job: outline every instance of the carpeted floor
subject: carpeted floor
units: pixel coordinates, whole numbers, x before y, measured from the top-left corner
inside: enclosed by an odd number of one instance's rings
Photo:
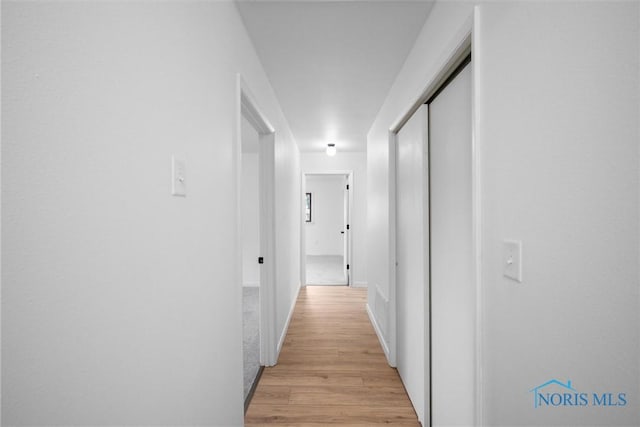
[[[243,362],[244,370],[244,397],[247,397],[259,370],[260,364],[259,360],[260,350],[259,319],[259,287],[243,287],[243,345],[244,349],[243,354],[244,358]]]
[[[343,257],[340,255],[307,255],[306,260],[306,281],[308,285],[347,285],[347,279],[344,274],[343,265]]]

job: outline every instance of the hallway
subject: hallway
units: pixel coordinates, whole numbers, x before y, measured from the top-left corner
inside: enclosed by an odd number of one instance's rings
[[[640,426],[640,1],[457,0],[229,0],[201,1],[1,0],[2,73],[0,251],[0,424],[4,426],[183,426],[238,427],[244,425],[412,425],[519,426]],[[306,266],[306,256],[342,256],[349,286],[304,286],[319,279]],[[246,415],[243,394],[245,336],[255,349],[246,364],[268,364]],[[322,198],[323,191],[307,177],[338,177],[341,196]],[[253,321],[245,334],[243,287],[254,287]],[[341,214],[322,226],[322,211],[339,204]],[[590,397],[584,406],[562,395],[568,389]],[[466,422],[440,422],[440,414],[465,417]],[[323,269],[320,283],[335,283]]]
[[[383,352],[365,311],[367,290],[344,287],[307,286],[301,289],[286,339],[276,366],[265,369],[245,418],[246,426],[255,426],[267,424],[288,425],[372,425],[377,424],[418,425],[417,417],[395,369],[389,367]]]

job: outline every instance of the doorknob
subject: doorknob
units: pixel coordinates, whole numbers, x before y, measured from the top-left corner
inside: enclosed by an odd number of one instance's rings
[[[339,232],[342,234],[344,234],[344,231]]]

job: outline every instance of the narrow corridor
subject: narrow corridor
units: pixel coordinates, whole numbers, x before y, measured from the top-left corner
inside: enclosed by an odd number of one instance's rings
[[[332,425],[368,426],[376,424],[409,425],[418,426],[418,420],[396,370],[388,366],[386,359],[366,313],[367,290],[345,287],[308,286],[301,289],[285,342],[276,366],[265,369],[245,418],[246,426],[256,426],[268,424],[304,426]]]

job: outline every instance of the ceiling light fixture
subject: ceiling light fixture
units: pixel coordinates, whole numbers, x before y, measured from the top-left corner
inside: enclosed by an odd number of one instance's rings
[[[326,154],[329,156],[335,156],[337,151],[334,143],[330,143],[327,145]]]

